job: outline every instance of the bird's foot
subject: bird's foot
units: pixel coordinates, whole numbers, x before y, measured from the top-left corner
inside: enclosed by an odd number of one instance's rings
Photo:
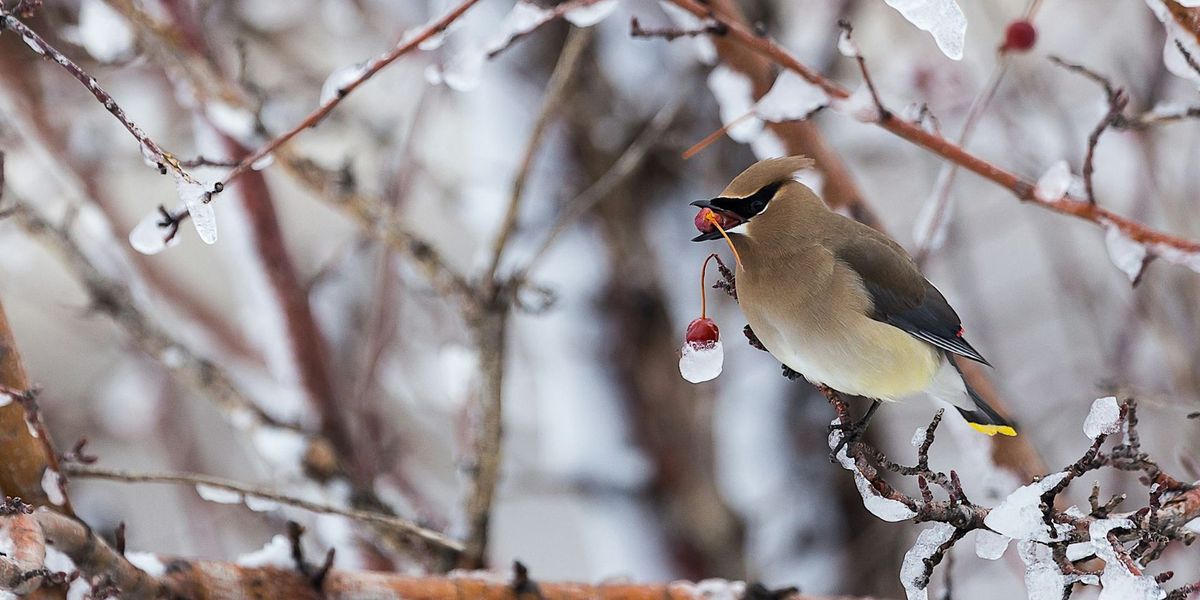
[[[871,419],[881,403],[876,399],[861,419],[850,423],[836,423],[829,426],[830,432],[838,431],[842,434],[838,442],[832,450],[830,456],[831,462],[835,463],[839,462],[837,458],[842,449],[851,443],[859,441],[865,433]]]

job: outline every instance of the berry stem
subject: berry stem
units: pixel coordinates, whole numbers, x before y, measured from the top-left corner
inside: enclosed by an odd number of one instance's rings
[[[711,212],[705,215],[705,219],[711,223],[721,234],[725,239],[734,255],[738,266],[744,270],[744,266],[741,260],[738,252],[731,239],[720,223],[720,222],[715,213]]]
[[[702,265],[701,280],[700,282],[701,286],[702,306],[701,317],[702,319],[707,318],[706,311],[707,306],[706,297],[707,288],[705,282],[707,266],[712,258],[717,258],[719,263],[721,261],[716,253],[711,253],[704,261]]]

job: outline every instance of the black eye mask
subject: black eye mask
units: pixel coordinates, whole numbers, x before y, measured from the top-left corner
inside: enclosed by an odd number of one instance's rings
[[[778,181],[765,186],[750,196],[743,198],[733,198],[719,197],[710,201],[712,207],[734,213],[744,220],[748,220],[765,210],[769,202],[786,181]]]

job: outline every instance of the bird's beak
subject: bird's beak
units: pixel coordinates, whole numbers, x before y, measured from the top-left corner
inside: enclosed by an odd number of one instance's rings
[[[740,216],[734,213],[713,204],[713,200],[698,200],[690,203],[690,205],[700,208],[707,208],[718,214],[724,218],[734,220],[740,224],[742,220]],[[714,228],[713,230],[694,237],[691,241],[694,242],[708,241],[722,239],[722,233]]]

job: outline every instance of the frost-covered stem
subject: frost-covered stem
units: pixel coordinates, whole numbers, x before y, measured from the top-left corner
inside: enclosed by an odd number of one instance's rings
[[[641,584],[619,582],[594,584],[536,581],[537,594],[528,591],[534,582],[518,587],[516,578],[483,571],[460,571],[444,576],[413,576],[375,571],[329,570],[318,589],[310,578],[299,570],[272,566],[248,567],[229,562],[160,556],[150,556],[166,569],[158,579],[130,563],[83,523],[46,511],[39,511],[32,515],[0,516],[8,521],[25,520],[27,554],[43,553],[50,544],[71,558],[83,574],[89,577],[109,577],[123,599],[180,598],[286,598],[296,600],[398,600],[416,598],[476,598],[492,600],[518,600],[535,597],[568,600],[696,600],[714,597],[743,597],[751,586],[742,582],[708,579],[703,586],[687,581]],[[18,577],[29,570],[24,568],[41,561],[32,558],[21,563],[0,554],[0,575],[19,571]],[[848,597],[833,598],[765,590],[766,597],[793,600],[854,600]],[[46,574],[43,569],[33,569],[38,576]]]
[[[935,184],[935,189],[930,200],[932,213],[924,230],[919,232],[915,244],[914,258],[919,264],[923,263],[933,249],[932,246],[948,215],[950,204],[950,193],[958,171],[958,164],[948,161],[942,166]],[[1005,53],[1000,55],[999,62],[994,68],[988,82],[983,89],[972,101],[956,142],[960,146],[965,147],[1003,80],[1010,63],[1010,56]]]
[[[590,29],[571,28],[556,64],[549,78],[541,107],[525,147],[524,152],[511,188],[506,211],[502,219],[497,236],[492,245],[491,259],[483,280],[485,285],[493,285],[506,247],[516,227],[526,186],[537,154],[550,124],[564,100],[570,84],[582,61],[583,54],[593,34]]]
[[[65,501],[60,505],[53,504],[43,484],[47,470],[59,471],[57,455],[32,402],[31,386],[26,373],[2,304],[0,302],[0,395],[8,400],[0,406],[0,498],[7,496],[22,497],[26,502],[40,506],[47,506],[69,515],[73,514],[68,497],[58,489]]]
[[[404,36],[392,50],[368,62],[358,76],[339,87],[336,95],[318,107],[291,129],[275,137],[241,160],[239,164],[226,174],[220,183],[225,187],[250,170],[253,164],[285,144],[305,130],[318,124],[329,113],[340,104],[342,100],[376,74],[405,54],[418,47],[420,43],[442,32],[480,0],[464,0],[443,16],[429,23],[414,34]]]
[[[566,0],[554,6],[546,16],[537,23],[534,27],[520,30],[509,38],[502,46],[489,50],[487,54],[487,59],[493,59],[501,53],[514,45],[520,40],[537,31],[547,24],[562,18],[570,11],[592,5],[605,0]]]
[[[479,366],[482,383],[471,420],[474,424],[472,446],[468,464],[469,481],[465,506],[467,533],[464,552],[459,561],[460,568],[481,568],[485,565],[491,512],[502,463],[504,365],[506,354],[506,336],[509,312],[506,290],[498,290],[498,294],[492,298],[480,299],[472,309],[469,322],[479,354]]]
[[[10,13],[0,8],[0,30],[9,29],[22,36],[25,42],[34,52],[58,64],[89,90],[92,94],[125,128],[139,143],[148,157],[158,163],[159,167],[164,173],[168,168],[174,171],[187,182],[196,182],[174,156],[164,150],[127,116],[124,111],[111,95],[100,86],[96,80],[81,67],[47,42],[39,35]]]
[[[272,489],[242,483],[222,478],[192,473],[157,473],[122,470],[72,463],[64,466],[65,473],[72,477],[84,479],[100,479],[132,483],[148,483],[179,484],[193,486],[200,485],[239,493],[244,496],[268,500],[316,513],[340,515],[357,521],[381,526],[401,533],[413,540],[426,543],[446,555],[455,556],[463,550],[462,543],[436,531],[421,526],[407,519],[374,512],[345,508],[307,500],[281,493]]]
[[[857,220],[877,229],[882,228],[882,221],[865,200],[852,175],[836,151],[832,148],[812,121],[766,122],[765,127],[778,136],[790,154],[804,154],[814,159],[817,168],[825,175],[821,197],[833,207],[845,209]],[[769,92],[776,78],[776,71],[769,56],[764,56],[740,41],[724,34],[711,38],[722,62],[751,80],[753,97],[757,100]],[[726,30],[736,21],[741,31],[748,31],[745,18],[734,0],[712,0],[708,5],[712,9],[694,3],[685,7],[701,18],[715,23]],[[698,7],[701,12],[692,9]]]
[[[1115,227],[1134,241],[1151,247],[1159,246],[1186,253],[1200,253],[1200,242],[1167,234],[1083,200],[1066,195],[1056,200],[1044,200],[1035,198],[1033,182],[969,152],[938,134],[926,131],[917,124],[894,118],[879,121],[876,125],[911,143],[926,149],[1009,190],[1020,200],[1033,203],[1052,211],[1089,221],[1098,225]],[[832,98],[843,99],[851,95],[848,90],[804,64],[768,37],[761,36],[748,27],[718,11],[713,10],[696,0],[668,0],[674,4],[701,18],[711,17],[728,26],[728,33],[718,39],[742,45],[792,71],[821,88]]]

